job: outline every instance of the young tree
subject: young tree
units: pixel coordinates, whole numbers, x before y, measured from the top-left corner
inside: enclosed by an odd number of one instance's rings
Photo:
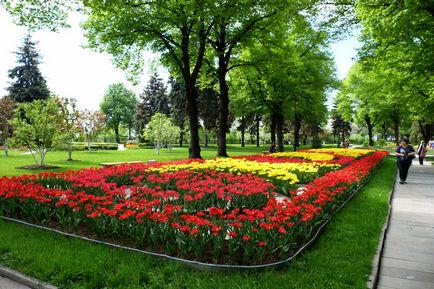
[[[66,142],[68,147],[68,161],[72,161],[72,143],[75,139],[76,135],[79,131],[79,119],[80,115],[77,109],[76,104],[76,100],[72,98],[61,98],[57,100],[61,110],[61,118],[63,122],[62,124],[61,131],[62,133],[60,137],[62,141]]]
[[[166,91],[167,89],[162,80],[155,72],[151,77],[144,91],[139,96],[139,100],[137,104],[136,109],[135,119],[137,128],[140,135],[145,126],[150,120],[152,116],[156,113],[161,113],[167,116],[171,115],[170,114],[170,110],[167,92]]]
[[[91,150],[91,146],[92,142],[97,135],[102,131],[104,127],[106,122],[105,117],[101,112],[97,111],[92,111],[85,109],[79,113],[79,125],[80,129],[85,136],[88,145],[87,145],[89,153]]]
[[[23,40],[23,45],[19,48],[19,52],[16,52],[17,57],[17,61],[20,65],[14,68],[9,71],[9,76],[12,80],[11,86],[7,89],[9,92],[9,97],[16,102],[29,102],[40,99],[47,99],[51,96],[45,80],[39,70],[38,65],[40,62],[40,56],[35,48],[36,43],[32,41],[29,33]]]
[[[5,155],[8,156],[8,148],[9,150],[8,141],[10,137],[11,137],[13,132],[13,128],[10,122],[14,117],[14,110],[16,109],[17,103],[16,103],[10,99],[5,97],[0,99],[0,138],[1,140],[2,138]]]
[[[12,123],[15,128],[13,136],[13,142],[18,145],[23,145],[27,146],[32,155],[37,166],[43,168],[45,165],[45,160],[46,154],[50,151],[57,136],[60,134],[62,122],[59,106],[53,98],[48,100],[36,100],[32,102],[20,104],[15,111],[15,116]]]
[[[157,113],[152,116],[152,117],[150,122],[146,125],[146,129],[144,131],[144,136],[148,139],[153,141],[157,156],[158,155],[162,147],[166,146],[171,150],[171,145],[174,140],[179,136],[180,129],[172,123],[171,119],[164,115],[165,114]]]
[[[107,127],[114,129],[117,144],[120,143],[119,130],[120,125],[123,124],[127,127],[131,127],[133,122],[134,112],[136,105],[137,101],[136,96],[133,92],[129,90],[121,83],[117,83],[109,86],[106,92],[102,102],[100,106],[101,110],[106,116]]]

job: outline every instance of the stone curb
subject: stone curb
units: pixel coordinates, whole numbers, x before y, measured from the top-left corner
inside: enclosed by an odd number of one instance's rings
[[[16,271],[0,265],[0,276],[5,277],[33,289],[58,289],[58,288],[52,285],[43,282],[35,278],[31,277],[28,276]]]
[[[367,289],[376,289],[378,284],[381,267],[381,261],[384,249],[385,240],[387,231],[389,226],[390,219],[392,208],[392,200],[395,188],[397,171],[395,169],[395,180],[391,191],[389,197],[389,206],[388,213],[386,217],[386,220],[383,226],[376,254],[373,259],[372,264],[372,270],[367,282]]]

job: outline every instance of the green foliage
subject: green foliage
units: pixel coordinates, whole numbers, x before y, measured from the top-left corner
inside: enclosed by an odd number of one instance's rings
[[[28,147],[32,155],[37,166],[44,167],[45,163],[45,157],[47,153],[53,146],[53,142],[60,133],[62,124],[61,114],[58,103],[52,99],[47,100],[36,100],[32,102],[20,104],[15,111],[15,117],[12,122],[12,123],[15,128],[12,141],[16,145],[22,145]]]
[[[152,116],[156,113],[161,113],[169,117],[170,112],[168,96],[166,91],[167,89],[162,80],[155,72],[151,77],[146,87],[143,92],[139,97],[140,99],[136,107],[135,120],[137,128],[139,133],[141,133],[145,126],[150,120]]]
[[[165,114],[157,113],[152,116],[152,117],[149,123],[147,124],[143,134],[145,138],[153,141],[157,156],[159,154],[162,147],[167,146],[170,151],[171,145],[175,142],[178,137],[180,133],[180,129],[172,123],[171,119],[164,115]]]
[[[67,20],[69,12],[76,10],[80,8],[79,3],[82,1],[76,0],[52,0],[48,1],[44,0],[2,0],[0,2],[0,6],[6,9],[12,16],[15,23],[19,25],[26,26],[31,29],[39,29],[48,28],[56,32],[61,27],[68,27]]]
[[[61,112],[62,125],[61,128],[60,142],[64,142],[67,144],[68,152],[68,160],[71,161],[72,159],[72,143],[76,137],[80,130],[79,125],[79,120],[80,114],[76,106],[76,100],[68,98],[62,98],[57,100],[60,106]]]
[[[17,61],[20,65],[14,68],[9,71],[9,76],[12,80],[11,86],[7,89],[9,93],[9,97],[16,102],[29,102],[40,99],[47,99],[51,96],[45,80],[39,70],[38,65],[40,62],[40,56],[35,48],[36,43],[32,41],[29,33],[23,40],[23,45],[19,48],[19,52],[16,52],[17,57]]]
[[[0,101],[0,140],[2,141],[4,149],[5,155],[8,156],[8,139],[12,136],[13,130],[13,128],[10,122],[14,117],[14,111],[17,105],[15,102],[8,98],[1,98]]]
[[[357,13],[362,25],[362,38],[364,45],[359,54],[363,67],[372,77],[379,89],[375,91],[376,99],[383,115],[388,115],[393,123],[396,139],[400,136],[399,130],[401,123],[415,121],[419,122],[421,131],[426,142],[434,131],[434,96],[432,92],[434,88],[433,68],[434,54],[426,52],[434,50],[434,10],[431,1],[416,0],[414,1],[390,1],[386,4],[372,5],[365,1],[356,1]]]
[[[127,127],[132,127],[134,115],[134,111],[136,107],[137,101],[135,94],[131,91],[126,88],[122,83],[117,83],[109,86],[100,105],[102,111],[106,116],[106,121],[107,127],[112,128],[115,132],[116,142],[120,144],[119,129],[121,123]]]

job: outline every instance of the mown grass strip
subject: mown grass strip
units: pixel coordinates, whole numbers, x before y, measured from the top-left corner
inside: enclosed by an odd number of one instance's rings
[[[395,168],[395,161],[390,157],[351,202],[334,217],[318,240],[311,248],[287,266],[280,269],[257,272],[240,272],[222,273],[197,271],[177,263],[148,257],[138,254],[108,248],[103,246],[59,236],[55,234],[3,221],[0,221],[0,264],[4,265],[62,288],[229,288],[366,288],[366,282],[371,271],[371,263],[377,247],[382,227],[387,214],[389,194],[393,184]]]

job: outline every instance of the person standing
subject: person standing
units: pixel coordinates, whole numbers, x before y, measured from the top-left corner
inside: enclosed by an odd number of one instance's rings
[[[400,142],[400,144],[396,149],[395,154],[397,157],[397,164],[399,171],[400,180],[400,184],[405,184],[407,179],[408,171],[412,163],[412,159],[414,159],[416,153],[411,145],[408,144],[408,139],[405,137],[403,137]]]
[[[423,165],[423,161],[426,156],[427,150],[425,141],[422,140],[417,150],[417,153],[419,157],[419,161],[420,165]]]

